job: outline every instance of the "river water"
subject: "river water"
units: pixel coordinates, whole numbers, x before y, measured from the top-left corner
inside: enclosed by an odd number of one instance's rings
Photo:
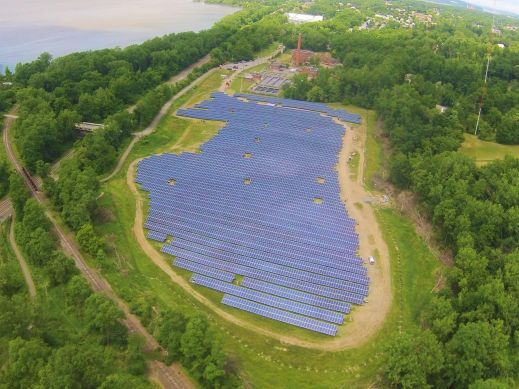
[[[6,66],[13,69],[17,62],[25,62],[33,60],[44,51],[50,52],[55,57],[78,51],[113,47],[117,46],[124,47],[131,44],[142,42],[153,37],[175,32],[190,31],[197,31],[208,28],[221,18],[236,11],[236,8],[186,0],[11,0],[0,0],[0,71]]]

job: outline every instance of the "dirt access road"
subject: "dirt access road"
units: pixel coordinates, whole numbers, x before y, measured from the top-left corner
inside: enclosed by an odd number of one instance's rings
[[[167,85],[172,85],[181,80],[182,80],[188,76],[191,71],[198,67],[210,62],[211,58],[209,54],[208,54],[196,62],[192,64],[180,72],[173,76],[167,81],[164,83]],[[128,112],[132,113],[135,109],[137,105],[135,104],[127,108]]]
[[[10,229],[9,234],[9,242],[21,268],[24,279],[28,289],[29,294],[31,298],[35,298],[37,294],[34,282],[29,268],[16,242],[15,237],[14,224],[15,226],[14,214],[11,202],[9,198],[5,198],[4,200],[0,202],[0,223],[7,219],[7,218],[12,217]]]
[[[389,251],[376,218],[372,205],[363,201],[370,196],[364,186],[364,175],[367,129],[366,117],[363,124],[358,126],[347,126],[337,121],[347,128],[343,140],[343,146],[339,156],[339,162],[337,168],[339,176],[340,195],[347,208],[349,216],[357,221],[356,230],[359,235],[359,255],[364,258],[377,253],[375,265],[368,265],[368,274],[371,280],[368,301],[364,306],[356,308],[352,314],[353,321],[345,326],[339,336],[354,337],[360,345],[376,334],[381,327],[390,309],[393,298],[392,293],[390,265]],[[355,178],[350,172],[348,164],[348,158],[353,151],[359,152],[359,171]]]
[[[257,326],[253,322],[240,319],[220,307],[195,290],[190,283],[176,273],[161,253],[154,248],[146,238],[144,230],[143,199],[134,182],[136,165],[139,161],[133,161],[128,170],[127,177],[127,184],[136,198],[136,212],[133,229],[134,234],[137,241],[153,263],[168,275],[174,283],[180,286],[190,295],[227,321],[262,335],[274,338],[286,344],[325,351],[334,351],[361,346],[377,333],[382,325],[391,305],[392,298],[390,272],[390,265],[387,246],[384,241],[372,208],[367,203],[360,210],[354,204],[362,201],[368,195],[363,186],[363,168],[361,168],[355,181],[350,176],[347,160],[349,155],[354,148],[361,153],[360,167],[364,165],[364,154],[367,126],[364,124],[353,129],[348,128],[343,139],[343,147],[339,156],[338,172],[342,199],[346,202],[349,214],[358,221],[357,231],[359,232],[360,254],[364,257],[372,254],[376,248],[380,256],[375,266],[370,266],[368,270],[372,282],[370,287],[369,302],[362,307],[358,307],[352,315],[353,321],[339,328],[339,335],[332,340],[323,342],[309,341],[275,332],[263,327]],[[354,133],[358,139],[355,145],[353,139]]]
[[[7,218],[12,217],[10,229],[9,234],[9,242],[18,261],[21,268],[24,279],[31,297],[32,298],[36,297],[36,290],[32,275],[28,266],[22,254],[17,245],[15,238],[14,225],[15,225],[14,214],[13,210],[12,203],[8,197],[0,202],[0,223],[7,219]],[[18,117],[14,115],[11,114],[3,116],[11,121],[12,121]]]
[[[33,279],[29,268],[26,261],[18,247],[15,238],[15,219],[13,213],[13,217],[11,223],[9,235],[9,241],[15,255],[17,259],[22,270],[22,273],[30,295],[34,299],[37,293]]]
[[[22,177],[26,183],[32,195],[44,209],[46,214],[53,226],[54,231],[64,252],[71,256],[74,261],[76,266],[89,283],[91,287],[94,291],[103,293],[116,303],[119,308],[123,311],[125,316],[123,322],[131,333],[137,333],[145,339],[144,347],[147,351],[162,350],[157,341],[153,338],[143,326],[135,315],[131,314],[129,309],[125,302],[116,295],[111,287],[105,279],[96,271],[88,266],[74,241],[73,237],[66,235],[49,210],[47,206],[48,201],[42,193],[33,189],[28,177],[24,174],[21,163],[17,159],[16,155],[9,140],[9,132],[15,118],[7,118],[4,125],[3,136],[4,143],[8,157],[16,170]],[[177,364],[167,368],[163,363],[152,359],[149,364],[151,372],[151,376],[156,378],[164,388],[194,388],[193,384],[183,372]]]
[[[182,96],[194,87],[199,84],[219,68],[213,68],[199,77],[180,91],[169,100],[164,105],[149,125],[142,131],[134,133],[131,141],[119,159],[117,164],[113,171],[106,177],[100,180],[102,183],[108,181],[118,174],[135,144],[142,138],[153,133],[161,120],[168,112],[174,101]],[[283,50],[279,48],[268,56],[260,58],[250,62],[247,66],[239,69],[231,74],[222,84],[219,90],[223,92],[236,76],[243,71],[250,68],[266,62]],[[186,78],[194,68],[201,66],[209,62],[211,58],[208,55],[176,75],[169,80],[166,84],[173,84]],[[129,108],[130,113],[136,108],[133,106]]]
[[[150,124],[142,131],[134,133],[131,141],[119,159],[117,164],[113,171],[106,177],[100,180],[100,182],[107,182],[117,174],[125,163],[128,156],[136,143],[142,138],[152,133],[156,129],[162,118],[166,115],[174,101],[182,96],[205,79],[217,69],[215,68],[205,73],[184,88],[176,94],[169,100],[165,104],[160,110]],[[166,83],[172,84],[186,78],[193,69],[210,61],[209,55],[199,61],[175,76]]]

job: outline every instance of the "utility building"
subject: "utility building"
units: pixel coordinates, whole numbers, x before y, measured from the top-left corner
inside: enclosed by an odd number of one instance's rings
[[[293,23],[299,23],[318,22],[323,21],[323,16],[321,15],[300,14],[296,13],[287,13],[286,16],[287,16],[289,21]]]

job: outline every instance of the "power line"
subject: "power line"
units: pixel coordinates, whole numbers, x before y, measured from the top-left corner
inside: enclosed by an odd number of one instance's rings
[[[474,135],[477,135],[479,128],[484,100],[487,90],[488,76],[491,59],[492,43],[492,35],[495,30],[495,16],[493,13],[492,18],[492,24],[490,33],[489,38],[489,47],[487,57],[487,61],[485,73],[484,85],[480,100],[480,104],[479,109],[478,116],[474,133]],[[494,9],[496,4],[494,0]]]

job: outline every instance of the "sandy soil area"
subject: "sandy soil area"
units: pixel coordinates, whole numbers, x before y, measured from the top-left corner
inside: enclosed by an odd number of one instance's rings
[[[339,156],[338,172],[341,197],[348,209],[348,214],[357,221],[356,229],[359,235],[359,254],[363,258],[376,254],[376,265],[368,265],[368,274],[371,280],[368,301],[364,306],[356,308],[352,315],[352,322],[343,327],[338,336],[349,338],[354,337],[357,345],[364,343],[380,329],[391,306],[392,296],[389,252],[380,229],[372,206],[363,200],[370,196],[363,184],[365,158],[366,130],[366,124],[359,126],[348,127],[343,140],[343,147]],[[360,154],[359,169],[356,179],[351,176],[348,165],[348,158],[352,151],[356,151]]]

